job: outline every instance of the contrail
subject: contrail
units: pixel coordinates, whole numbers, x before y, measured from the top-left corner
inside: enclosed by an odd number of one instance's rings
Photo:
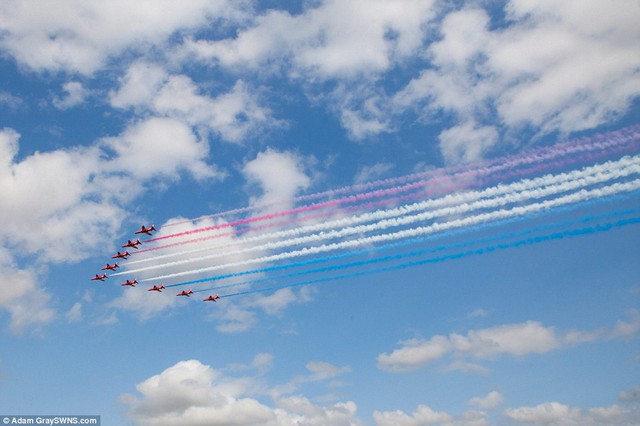
[[[583,170],[520,181],[516,183],[489,188],[485,190],[449,196],[416,204],[374,213],[316,225],[314,231],[329,229],[329,231],[299,237],[295,237],[306,232],[308,227],[304,227],[272,234],[279,240],[234,250],[227,250],[223,252],[120,272],[113,276],[129,274],[160,268],[170,267],[237,254],[275,249],[346,237],[346,236],[384,230],[393,227],[404,226],[443,216],[464,214],[474,210],[498,207],[511,203],[525,201],[532,198],[541,198],[617,178],[640,173],[640,157],[624,158],[616,162],[609,162],[587,168]],[[409,213],[443,205],[451,204],[454,199],[457,205],[400,217]],[[356,225],[362,221],[378,221],[367,225]],[[330,229],[340,225],[344,228],[338,230]],[[493,198],[482,199],[488,196]]]
[[[371,236],[342,242],[310,247],[278,254],[266,256],[193,270],[163,275],[146,279],[140,281],[149,281],[172,278],[187,275],[217,270],[230,267],[247,265],[257,263],[264,263],[331,251],[341,249],[346,249],[368,244],[372,244],[423,235],[476,224],[487,221],[500,220],[511,217],[525,215],[530,213],[555,207],[611,195],[622,192],[628,192],[640,188],[640,178],[632,181],[622,183],[618,182],[604,187],[587,190],[583,189],[570,194],[524,206],[517,206],[510,209],[503,209],[440,223],[434,223],[430,225],[413,228],[396,232]]]
[[[273,213],[261,215],[220,224],[148,239],[144,242],[151,242],[203,232],[207,232],[241,225],[245,225],[261,221],[327,208],[374,198],[396,194],[422,188],[427,184],[432,184],[439,179],[452,179],[456,175],[458,179],[462,177],[475,178],[511,168],[519,165],[542,161],[562,155],[566,155],[567,151],[583,151],[587,148],[580,146],[565,147],[561,150],[544,152],[535,152],[532,156],[531,154],[494,160],[495,164],[478,169],[472,169],[453,175],[441,175],[430,181],[420,181],[406,184],[401,186],[352,195],[332,200],[298,207]],[[593,145],[591,149],[596,146],[600,148],[613,145],[621,141],[614,138],[606,142],[600,142]],[[631,132],[633,138],[637,132]]]
[[[341,275],[320,278],[294,283],[244,291],[219,296],[222,298],[253,294],[314,284],[318,283],[374,274],[394,270],[405,269],[411,267],[457,259],[512,248],[535,244],[547,241],[567,238],[608,231],[617,228],[640,223],[640,217],[632,217],[634,218],[622,219],[615,222],[552,233],[535,237],[526,238],[508,243],[504,243],[496,244],[447,255],[427,259],[408,262],[396,265],[392,265],[375,269],[369,269]]]

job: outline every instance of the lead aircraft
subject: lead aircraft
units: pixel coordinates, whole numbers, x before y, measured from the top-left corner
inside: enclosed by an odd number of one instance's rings
[[[101,275],[96,274],[95,277],[91,278],[91,280],[96,280],[103,281],[107,278],[107,274],[105,273]]]

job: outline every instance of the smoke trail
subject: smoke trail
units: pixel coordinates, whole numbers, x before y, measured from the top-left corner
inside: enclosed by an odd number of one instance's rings
[[[640,125],[634,125],[615,131],[567,141],[548,147],[540,147],[523,154],[532,157],[538,155],[543,156],[550,153],[557,156],[590,150],[604,150],[616,145],[621,145],[635,141],[640,135]],[[473,164],[421,172],[403,176],[348,186],[342,188],[325,191],[313,194],[303,195],[295,198],[293,202],[305,202],[322,198],[340,196],[345,194],[366,191],[376,187],[400,185],[415,180],[423,179],[440,174],[449,174],[467,170],[471,167],[488,167],[503,162],[508,162],[524,155],[519,154]],[[191,219],[173,222],[162,227],[169,227],[186,223],[190,223],[204,219],[225,216],[230,216],[258,209],[272,207],[281,203],[269,203],[239,208]]]
[[[580,223],[587,223],[632,214],[636,214],[639,210],[625,210],[599,215],[590,215],[578,220],[567,221],[539,226],[515,232],[509,232],[498,235],[469,240],[464,242],[448,244],[368,259],[341,264],[322,267],[289,273],[237,282],[194,291],[195,293],[212,291],[299,276],[351,268],[359,266],[367,266],[391,260],[399,260],[423,255],[429,253],[434,253],[478,245],[491,242],[510,239],[552,229],[563,228]],[[401,247],[409,244],[404,242],[337,255],[320,259],[314,259],[314,262],[301,262],[297,264],[279,265],[273,267],[263,268],[270,271],[255,270],[247,271],[169,285],[165,287],[173,287],[207,282],[254,273],[287,269],[297,266],[307,266],[313,263],[318,263],[366,254],[377,251]],[[423,242],[426,238],[415,239],[412,243]],[[458,229],[455,233],[462,233]]]
[[[227,237],[233,237],[249,231],[255,231],[299,224],[306,221],[321,219],[326,220],[337,214],[351,214],[358,210],[369,210],[376,207],[385,207],[403,202],[440,194],[466,188],[476,188],[488,183],[493,183],[517,177],[521,178],[534,172],[547,171],[551,169],[565,167],[581,160],[575,156],[565,160],[542,164],[531,168],[511,170],[501,174],[491,174],[484,179],[480,179],[472,184],[458,183],[436,188],[431,187],[419,192],[398,197],[380,200],[313,215],[296,216],[283,222],[272,222],[261,226],[241,229],[237,228],[231,231],[183,241],[138,250],[136,254],[149,252]],[[128,261],[129,265],[178,256],[184,254],[205,251],[222,244],[209,246],[183,252],[179,252],[136,260]],[[588,158],[592,160],[605,156],[612,152],[598,151]],[[225,242],[224,245],[231,244],[239,244],[242,240],[238,239],[231,242]],[[265,239],[266,233],[258,238]]]
[[[234,245],[258,242],[264,240],[278,240],[278,241],[236,250],[140,268],[121,272],[113,275],[120,275],[164,267],[168,267],[220,257],[227,255],[274,249],[343,237],[350,235],[386,229],[390,227],[407,225],[441,216],[466,213],[471,210],[501,206],[513,202],[519,202],[529,198],[540,198],[559,192],[564,192],[588,185],[640,172],[640,168],[637,163],[640,157],[625,158],[589,167],[582,170],[524,180],[510,184],[459,194],[450,194],[439,199],[424,201],[391,209],[378,211],[297,228],[245,238],[232,243]],[[168,254],[138,261],[128,262],[132,264],[190,254],[220,247],[216,245],[181,252]],[[398,218],[409,213],[444,206],[456,205],[466,205],[466,208],[458,207],[444,208]],[[516,197],[512,194],[510,198],[505,196],[520,190],[520,197]],[[493,202],[479,201],[488,197],[493,197]],[[298,236],[313,232],[320,233],[301,237]],[[369,225],[358,225],[372,221],[379,221]],[[342,230],[332,230],[340,226]],[[541,191],[541,186],[547,186]],[[502,198],[496,197],[507,194]]]
[[[640,165],[634,164],[640,157],[631,159],[626,159],[591,167],[585,170],[521,181],[510,185],[503,185],[475,193],[463,194],[459,199],[459,204],[399,218],[395,217],[416,208],[424,209],[427,204],[447,204],[449,200],[432,200],[412,206],[380,212],[376,219],[380,219],[385,212],[393,217],[377,221],[373,224],[353,226],[358,217],[343,221],[345,228],[290,239],[293,234],[274,242],[218,253],[156,265],[149,266],[118,273],[113,276],[139,272],[166,267],[170,267],[237,254],[276,249],[340,238],[356,234],[362,234],[415,223],[438,217],[464,214],[474,210],[499,207],[510,203],[521,202],[533,198],[541,198],[567,191],[640,172]],[[488,194],[493,198],[485,199],[481,198],[473,200],[479,194],[483,196]],[[283,236],[288,231],[281,231]],[[502,196],[496,196],[496,194],[507,194]]]
[[[302,206],[287,210],[238,220],[227,223],[195,229],[149,239],[144,242],[152,242],[182,236],[253,223],[266,220],[327,208],[374,198],[406,192],[418,189],[431,182],[420,181],[392,188],[357,194],[333,200]],[[537,152],[533,155],[527,155],[494,160],[496,164],[479,169],[471,169],[455,175],[445,175],[444,178],[450,179],[455,176],[459,179],[464,176],[470,180],[479,176],[484,176],[520,165],[547,160],[556,157],[561,154],[565,156],[568,151],[581,151],[587,148],[579,146],[577,147],[565,147],[561,150],[541,153]],[[615,139],[606,143],[599,143],[592,145],[600,148],[621,142]],[[637,133],[632,133],[634,138]]]
[[[468,217],[395,232],[335,243],[305,248],[288,252],[203,268],[194,270],[175,273],[149,278],[141,281],[149,281],[172,278],[187,275],[218,270],[223,268],[282,260],[341,249],[346,249],[368,244],[372,244],[440,232],[450,229],[473,225],[488,221],[500,220],[511,217],[526,215],[538,211],[578,202],[611,195],[622,192],[629,192],[640,188],[640,178],[632,181],[623,183],[616,183],[599,188],[589,190],[583,189],[573,193],[549,200],[524,206],[517,206],[510,209],[503,209]]]
[[[502,250],[540,243],[543,242],[609,231],[613,229],[640,223],[640,216],[627,219],[623,219],[615,222],[552,233],[540,236],[527,238],[507,243],[496,244],[447,255],[421,260],[408,262],[375,269],[371,269],[340,275],[329,277],[325,277],[294,283],[259,289],[255,289],[228,294],[219,296],[222,298],[253,294],[314,284],[322,282],[331,281],[368,275],[395,270],[404,269],[411,267],[457,259]]]

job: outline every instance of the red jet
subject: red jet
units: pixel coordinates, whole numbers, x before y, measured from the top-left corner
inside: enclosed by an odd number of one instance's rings
[[[193,294],[193,291],[191,290],[187,290],[189,291],[183,291],[176,295],[177,296],[185,296],[190,297],[191,294]]]
[[[152,235],[151,232],[152,231],[156,231],[156,229],[153,224],[148,228],[147,228],[143,225],[140,230],[136,231],[135,234],[140,234],[144,233],[150,236]]]
[[[107,263],[108,264],[104,267],[100,269],[103,270],[114,270],[119,267],[118,263],[113,263],[115,264],[111,265]]]
[[[123,252],[125,253],[120,253],[118,250],[117,254],[113,255],[112,258],[120,258],[125,259],[129,256],[132,255],[127,251]]]
[[[202,300],[205,301],[211,301],[216,302],[220,297],[219,295],[215,295],[214,297],[213,295],[208,297]]]
[[[91,278],[91,280],[95,280],[104,281],[107,277],[106,273],[105,273],[101,275],[96,274],[95,277]]]
[[[139,238],[135,242],[130,241],[132,240],[127,240],[129,241],[121,246],[124,248],[130,247],[135,249],[139,248],[137,246],[142,244]]]
[[[153,287],[148,289],[148,291],[155,291],[160,292],[165,288],[164,285],[156,286],[154,285]]]
[[[128,286],[135,287],[135,284],[139,284],[138,283],[136,279],[132,280],[134,281],[127,280],[120,286]]]

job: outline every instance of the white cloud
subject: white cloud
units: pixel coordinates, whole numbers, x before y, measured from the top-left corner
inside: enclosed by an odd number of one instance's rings
[[[200,40],[187,43],[186,47],[200,58],[216,61],[227,67],[247,67],[262,68],[280,62],[276,69],[284,68],[283,61],[293,65],[290,71],[293,78],[300,75],[310,78],[350,78],[378,73],[387,70],[398,60],[413,54],[420,47],[424,31],[423,25],[434,16],[432,0],[410,0],[399,2],[361,0],[346,2],[331,0],[305,10],[302,14],[293,16],[284,11],[270,10],[264,15],[255,17],[251,24],[234,39],[215,41]]]
[[[628,392],[621,392],[619,403],[608,406],[585,408],[569,406],[555,401],[542,403],[531,407],[527,406],[512,408],[507,408],[501,411],[501,424],[517,425],[576,426],[619,425],[629,425],[636,424],[640,411],[640,406],[637,396],[639,392],[635,389]],[[374,411],[374,419],[377,426],[423,426],[435,424],[442,426],[486,426],[493,423],[484,411],[467,411],[459,415],[455,415],[444,411],[437,411],[426,405],[419,405],[413,413],[408,414],[400,410],[392,411]],[[469,403],[483,410],[493,410],[503,403],[503,397],[500,393],[493,391],[483,397],[475,397],[470,399]]]
[[[436,335],[428,339],[413,339],[400,342],[401,347],[389,353],[380,354],[377,359],[379,368],[386,371],[395,372],[411,371],[449,355],[452,359],[448,368],[468,372],[487,373],[486,368],[473,363],[469,363],[467,359],[485,360],[507,355],[519,357],[534,354],[541,354],[575,344],[603,340],[626,338],[637,335],[640,325],[640,320],[637,315],[633,315],[633,319],[629,322],[620,321],[613,327],[581,332],[571,330],[559,336],[553,327],[546,327],[538,322],[530,321],[523,323],[502,325],[489,328],[469,331],[464,335],[453,333],[448,336]]]
[[[407,414],[401,411],[375,411],[373,416],[377,426],[421,426],[432,425],[451,426],[455,425],[464,426],[485,426],[489,424],[486,419],[483,413],[473,412],[467,412],[458,418],[450,413],[440,411],[436,411],[425,405],[419,405],[415,411],[411,414]]]
[[[442,38],[426,48],[431,65],[394,96],[394,103],[399,110],[412,106],[427,118],[440,110],[448,111],[462,123],[476,121],[481,129],[487,122],[499,122],[509,131],[531,126],[540,133],[560,132],[565,134],[595,127],[625,113],[633,100],[640,94],[640,57],[635,53],[640,31],[636,23],[640,17],[640,9],[632,2],[619,1],[611,3],[568,1],[558,8],[545,1],[511,1],[506,4],[507,19],[505,27],[490,28],[488,12],[473,6],[447,14],[440,28]],[[485,142],[496,138],[467,139],[467,132],[456,134],[445,131],[450,141],[444,148],[451,146],[481,155],[487,146]]]
[[[503,403],[504,399],[503,395],[496,391],[491,391],[486,395],[482,397],[474,397],[469,400],[469,404],[476,407],[480,409],[494,409]]]
[[[0,48],[14,57],[19,63],[37,71],[66,71],[91,74],[103,67],[109,59],[118,56],[128,49],[144,52],[154,45],[163,45],[172,34],[179,31],[189,31],[216,19],[242,20],[247,2],[196,0],[183,4],[168,0],[144,0],[133,2],[117,0],[106,3],[89,3],[79,0],[63,0],[44,4],[36,0],[10,0],[0,3],[0,13],[4,18],[0,26],[3,36],[0,42]]]
[[[302,424],[310,426],[331,424],[337,426],[355,426],[361,424],[355,416],[357,407],[353,402],[340,402],[325,407],[316,405],[303,396],[292,396],[275,400],[275,406],[271,407],[257,400],[253,394],[254,390],[262,388],[254,379],[229,377],[195,360],[181,361],[157,375],[153,376],[138,384],[136,388],[141,396],[123,395],[120,400],[130,408],[126,412],[136,425],[152,425],[159,426],[182,425],[186,426],[207,425],[236,425],[292,426]]]
[[[73,323],[79,322],[82,321],[83,317],[82,308],[82,303],[80,302],[76,302],[72,307],[65,315],[66,318],[68,322]]]
[[[100,173],[99,150],[93,147],[51,151],[44,153],[37,152],[19,161],[14,161],[19,149],[19,134],[12,129],[4,129],[0,134],[0,192],[5,202],[0,206],[0,219],[4,225],[0,233],[0,239],[10,245],[20,247],[28,253],[38,253],[45,260],[58,262],[67,261],[76,261],[83,258],[114,235],[117,225],[124,215],[122,210],[101,193],[102,189],[96,176]],[[82,244],[86,251],[75,250],[76,244]],[[83,233],[77,233],[77,229],[83,229]]]
[[[212,97],[202,93],[202,89],[186,75],[171,75],[159,65],[139,61],[132,64],[120,81],[120,87],[115,91],[111,91],[109,100],[112,106],[119,108],[133,108],[141,112],[150,112],[157,116],[174,118],[198,129],[205,129],[218,135],[225,141],[240,142],[260,129],[283,126],[283,122],[274,118],[270,109],[261,105],[258,92],[239,79],[228,92]]]
[[[29,269],[22,269],[17,266],[8,251],[0,247],[0,308],[5,309],[11,316],[9,327],[12,332],[17,334],[21,333],[28,327],[39,327],[52,321],[56,314],[55,310],[49,306],[51,301],[51,295],[46,289],[40,288],[37,272]]]
[[[394,167],[394,165],[390,163],[377,163],[370,166],[361,166],[354,179],[355,184],[362,184],[371,182],[380,179],[384,176],[388,174]]]
[[[180,170],[186,170],[196,179],[217,177],[218,173],[213,166],[209,166],[205,161],[208,155],[208,145],[206,141],[199,140],[188,125],[177,119],[153,117],[132,125],[121,135],[115,137],[103,138],[102,143],[105,148],[115,151],[116,156],[110,163],[110,167],[113,172],[124,172],[138,179],[144,180],[156,177],[165,177],[176,179]]]
[[[267,210],[272,203],[278,210],[285,210],[291,203],[294,197],[300,190],[305,189],[310,186],[310,179],[304,172],[304,159],[292,152],[280,152],[269,149],[258,154],[256,158],[244,164],[242,171],[247,181],[258,185],[262,192],[260,196],[252,200],[252,204],[264,205]]]
[[[440,150],[444,158],[447,163],[466,163],[480,160],[488,150],[498,142],[498,133],[497,129],[491,126],[478,126],[474,123],[466,123],[452,127],[441,132],[439,136],[440,146]]]
[[[76,81],[70,81],[63,85],[64,97],[54,97],[53,102],[54,106],[59,109],[67,109],[73,107],[82,103],[85,99],[88,94],[88,92],[80,82]]]
[[[130,66],[124,76],[120,80],[120,85],[117,91],[110,91],[109,102],[114,108],[146,107],[151,104],[153,100],[162,86],[168,78],[168,74],[165,69],[158,65],[142,61],[137,61]]]

